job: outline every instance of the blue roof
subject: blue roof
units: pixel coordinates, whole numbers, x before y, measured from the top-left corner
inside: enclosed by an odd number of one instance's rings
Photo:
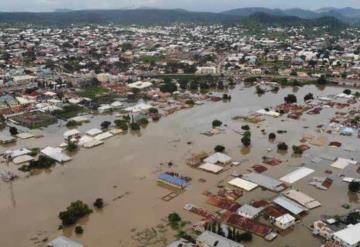
[[[161,173],[163,174],[160,174],[159,179],[178,186],[185,187],[187,185],[187,181],[184,180],[180,178],[173,176],[170,175],[165,173]]]

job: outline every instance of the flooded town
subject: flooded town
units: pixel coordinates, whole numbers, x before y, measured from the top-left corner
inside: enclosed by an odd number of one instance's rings
[[[264,26],[213,24],[124,25],[100,24],[47,27],[40,25],[12,25],[5,23],[0,28],[0,218],[0,246],[9,247],[35,246],[62,247],[98,246],[171,247],[230,247],[290,246],[358,247],[360,242],[360,28],[348,26],[333,30],[331,25]]]

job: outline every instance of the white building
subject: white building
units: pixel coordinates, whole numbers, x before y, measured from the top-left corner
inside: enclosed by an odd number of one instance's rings
[[[69,238],[62,236],[60,236],[51,241],[46,245],[49,247],[84,247],[84,246],[81,242],[73,240]]]
[[[197,70],[197,72],[195,73],[200,74],[216,74],[217,72],[217,71],[216,67],[198,67]]]
[[[334,239],[336,243],[337,243],[344,247],[356,247],[360,246],[360,223],[359,223],[355,225],[348,225],[347,228],[344,229],[334,233],[333,236]]]
[[[285,230],[294,225],[296,220],[294,217],[289,214],[285,214],[281,216],[280,216],[275,219],[275,225],[279,228],[283,230]]]
[[[256,208],[248,204],[244,204],[244,205],[240,207],[237,211],[237,215],[238,214],[243,217],[250,219],[253,219],[259,216],[259,215],[263,209],[262,207],[258,208]]]
[[[217,234],[209,231],[204,231],[196,240],[196,242],[197,246],[202,247],[245,247],[241,244],[224,237]]]

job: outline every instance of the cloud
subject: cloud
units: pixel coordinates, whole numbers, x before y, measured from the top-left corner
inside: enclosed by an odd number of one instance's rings
[[[161,8],[182,8],[190,10],[216,11],[220,11],[233,8],[250,7],[255,7],[288,8],[292,8],[294,7],[312,9],[331,6],[338,7],[351,7],[360,8],[360,0],[304,0],[225,0],[0,0],[0,10],[5,11],[51,11],[58,8],[79,9],[104,9],[127,8],[152,7]]]

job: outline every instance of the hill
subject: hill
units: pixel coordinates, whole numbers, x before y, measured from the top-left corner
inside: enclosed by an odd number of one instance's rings
[[[246,23],[247,21],[258,22],[264,25],[320,25],[332,25],[335,27],[345,26],[342,22],[332,17],[322,18],[304,19],[299,17],[291,16],[281,12],[281,10],[277,10],[262,12],[263,8],[254,8],[249,12],[253,14],[245,16],[241,14],[245,10],[233,10],[232,14],[203,12],[193,12],[180,9],[139,9],[105,10],[88,10],[70,11],[72,10],[41,13],[19,12],[0,12],[0,23],[5,24],[13,24],[17,23],[56,26],[68,26],[72,24],[109,24],[107,23],[122,24],[152,25],[155,24],[163,25],[175,23],[186,23],[213,24],[217,23],[233,25],[234,24]],[[291,9],[292,12],[300,13],[301,11],[297,9]]]

